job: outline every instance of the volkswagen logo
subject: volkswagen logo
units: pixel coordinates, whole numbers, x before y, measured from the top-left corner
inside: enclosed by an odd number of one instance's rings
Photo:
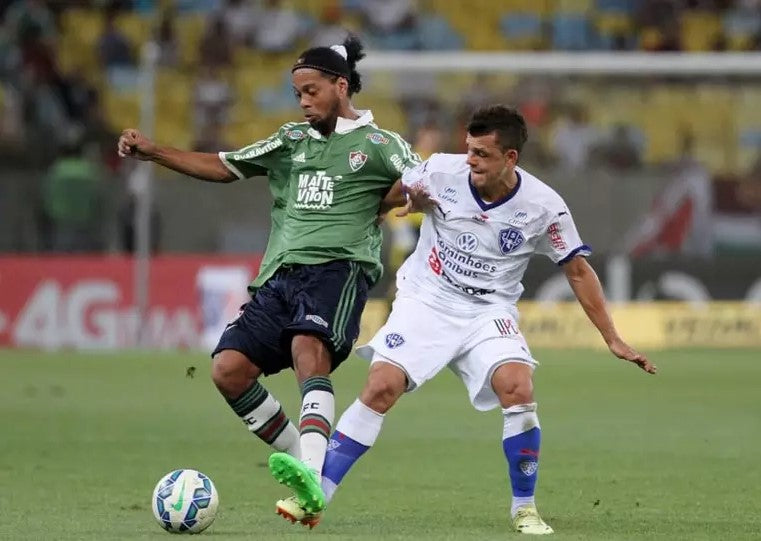
[[[462,251],[466,253],[472,253],[477,249],[478,245],[478,240],[475,235],[469,232],[465,232],[458,235],[456,241],[457,247]]]

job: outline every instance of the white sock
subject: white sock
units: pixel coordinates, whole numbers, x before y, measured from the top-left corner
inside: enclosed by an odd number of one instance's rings
[[[518,509],[518,508],[529,505],[534,506],[535,504],[535,496],[525,497],[517,497],[513,496],[511,508],[511,516],[514,518]]]
[[[293,423],[289,421],[286,427],[278,438],[272,443],[272,447],[277,450],[285,452],[294,457],[300,459],[301,455],[300,435],[298,430]]]
[[[370,447],[374,444],[381,430],[385,415],[377,412],[373,410],[364,404],[357,398],[342,415],[336,426],[336,430],[365,446]]]
[[[302,385],[303,398],[300,422],[300,432],[301,460],[309,467],[316,471],[319,477],[322,469],[335,413],[335,402],[331,382],[328,377],[316,376],[304,381]]]
[[[537,402],[532,403],[517,405],[502,409],[504,419],[503,428],[503,439],[509,438],[530,430],[536,427],[541,428],[538,420],[537,409]]]

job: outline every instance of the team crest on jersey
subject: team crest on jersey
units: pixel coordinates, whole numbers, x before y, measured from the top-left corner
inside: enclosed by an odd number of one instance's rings
[[[368,156],[360,151],[353,151],[349,153],[349,165],[353,172],[356,172],[363,167],[367,160]]]
[[[523,234],[520,230],[513,228],[509,228],[499,231],[499,241],[500,249],[503,254],[508,254],[518,249],[525,242],[525,238]]]
[[[462,232],[456,239],[456,243],[458,248],[462,251],[466,253],[473,253],[477,248],[479,244],[477,237],[473,234],[469,232]]]
[[[377,145],[381,144],[386,145],[389,143],[389,139],[384,136],[381,133],[375,132],[367,134],[366,138],[372,142],[372,143]]]
[[[294,130],[290,130],[286,132],[286,136],[290,139],[296,141],[303,139],[307,136],[306,135],[302,130],[296,129]]]
[[[397,333],[390,333],[385,336],[385,343],[389,349],[394,349],[404,344],[405,340],[401,334]]]

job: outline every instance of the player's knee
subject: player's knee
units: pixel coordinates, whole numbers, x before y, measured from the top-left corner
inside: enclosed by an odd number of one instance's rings
[[[396,402],[404,392],[406,387],[406,380],[402,372],[401,375],[385,370],[371,370],[368,380],[360,396],[360,400],[366,405],[375,411],[381,413],[386,413]]]
[[[298,379],[301,381],[314,376],[324,376],[329,374],[331,369],[331,355],[324,343],[321,339],[315,336],[307,335],[295,335],[292,340],[291,347],[294,364],[294,368]]]
[[[521,363],[510,362],[502,364],[498,367],[492,376],[491,384],[494,391],[498,398],[500,403],[503,408],[508,408],[515,405],[524,404],[533,402],[533,394],[532,371],[530,367]]]
[[[255,376],[250,363],[242,354],[235,352],[238,355],[228,355],[226,350],[214,356],[211,372],[211,378],[218,390],[227,398],[235,398],[245,391],[250,385]]]
[[[530,403],[533,402],[533,385],[530,378],[508,381],[502,388],[496,390],[502,407],[507,408],[514,405]]]

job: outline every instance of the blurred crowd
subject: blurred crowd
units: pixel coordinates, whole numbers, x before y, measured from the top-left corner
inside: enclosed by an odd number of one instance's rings
[[[296,114],[287,69],[295,52],[308,46],[339,43],[349,30],[359,34],[371,49],[432,50],[557,50],[746,51],[761,50],[761,0],[234,0],[0,0],[0,161],[37,170],[36,211],[45,248],[67,250],[96,250],[104,248],[100,224],[106,208],[119,217],[120,247],[131,247],[131,215],[134,199],[129,189],[114,196],[108,179],[125,174],[113,148],[118,129],[139,122],[139,68],[147,41],[155,41],[158,61],[156,138],[180,146],[210,152],[247,144]],[[475,106],[496,101],[518,105],[529,123],[531,138],[522,158],[527,165],[578,173],[591,168],[626,172],[654,166],[671,171],[704,167],[699,177],[724,179],[716,200],[730,211],[755,212],[761,208],[761,160],[755,158],[761,145],[761,117],[745,114],[761,96],[761,82],[751,82],[744,110],[732,85],[705,88],[695,82],[642,79],[594,82],[584,79],[475,74],[452,77],[430,74],[386,79],[372,74],[358,102],[373,109],[380,123],[403,133],[424,157],[436,151],[462,151],[464,138],[461,126]],[[725,129],[724,140],[717,139],[717,122]],[[474,12],[482,23],[472,25]]]

